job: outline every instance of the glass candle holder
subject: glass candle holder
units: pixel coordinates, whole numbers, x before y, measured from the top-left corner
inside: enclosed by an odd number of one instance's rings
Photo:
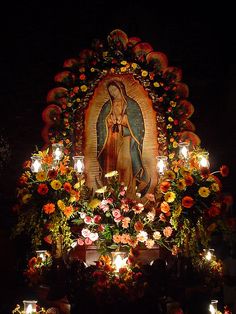
[[[41,258],[42,262],[44,262],[47,258],[47,250],[36,250],[36,252],[37,258]]]
[[[36,313],[37,305],[37,301],[33,300],[25,300],[23,301],[24,307],[24,313],[27,314],[32,314]]]
[[[215,250],[213,249],[203,249],[204,253],[204,258],[208,261],[209,261],[213,260],[215,256],[214,253]]]
[[[197,158],[198,158],[199,167],[202,168],[208,168],[210,167],[209,158],[209,153],[207,152],[202,152],[204,153],[200,153]]]
[[[167,168],[167,164],[168,160],[167,156],[158,156],[156,157],[157,161],[156,168],[158,173],[159,173],[160,176],[164,175],[165,172]]]
[[[31,171],[34,173],[39,173],[37,172],[42,171],[42,158],[39,156],[32,156],[31,159]]]
[[[119,272],[119,270],[127,265],[127,258],[128,260],[127,252],[123,252],[117,251],[118,252],[114,252],[110,253],[112,254],[112,263],[115,268],[115,272]]]
[[[74,169],[78,174],[82,174],[84,171],[84,156],[75,156],[73,157],[74,165]]]
[[[211,314],[216,314],[218,310],[217,306],[218,302],[218,300],[211,300],[210,307],[209,305],[209,310]]]
[[[64,148],[63,150],[64,147],[62,143],[56,143],[52,144],[52,151],[53,159],[57,161],[59,161],[63,158],[64,154],[64,150],[63,152]]]
[[[184,160],[185,162],[188,161],[189,157],[189,143],[187,142],[181,142],[177,145],[179,145],[179,158]]]

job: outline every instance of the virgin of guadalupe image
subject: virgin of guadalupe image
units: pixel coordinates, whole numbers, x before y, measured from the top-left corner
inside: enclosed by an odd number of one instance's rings
[[[145,133],[144,122],[141,110],[137,102],[126,94],[125,86],[121,81],[115,80],[111,80],[107,85],[107,89],[109,96],[109,100],[105,102],[99,114],[97,122],[97,157],[100,169],[103,175],[111,171],[117,170],[119,174],[119,180],[127,186],[127,194],[134,196],[138,191],[143,197],[150,186],[150,182],[142,161],[142,152],[144,135]]]

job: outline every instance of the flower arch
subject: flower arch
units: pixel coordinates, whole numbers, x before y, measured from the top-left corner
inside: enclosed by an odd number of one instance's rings
[[[195,133],[195,125],[188,119],[193,115],[194,109],[192,103],[188,100],[189,94],[188,86],[182,82],[182,73],[181,69],[168,65],[168,57],[162,52],[154,51],[151,45],[137,37],[128,37],[126,33],[119,29],[115,29],[108,35],[106,43],[98,40],[93,41],[90,49],[85,49],[80,52],[78,58],[74,58],[65,60],[62,71],[55,75],[54,79],[57,86],[48,92],[46,101],[47,105],[42,114],[42,117],[45,124],[42,133],[46,148],[52,143],[62,141],[67,151],[75,154],[79,154],[83,153],[84,147],[84,131],[85,111],[98,83],[108,75],[113,74],[119,75],[130,74],[142,85],[147,92],[152,102],[152,106],[156,113],[157,126],[158,130],[158,153],[161,155],[168,155],[171,160],[175,157],[179,141],[188,141],[194,146],[200,145],[200,139]]]

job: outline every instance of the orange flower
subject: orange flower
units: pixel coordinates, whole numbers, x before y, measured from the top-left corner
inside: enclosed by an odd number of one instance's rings
[[[187,186],[191,186],[194,182],[194,180],[192,176],[190,175],[186,175],[188,176],[185,176],[184,180],[185,178],[185,182]]]
[[[137,232],[138,232],[143,230],[143,226],[144,227],[142,222],[141,221],[137,221],[136,223],[135,221],[134,228]]]
[[[64,208],[66,209],[63,210],[63,212],[67,218],[71,216],[73,212],[73,207],[72,206],[68,206]]]
[[[48,203],[44,205],[43,208],[43,209],[46,214],[50,214],[54,212],[55,210],[55,205],[52,203]]]
[[[72,188],[70,183],[69,182],[65,182],[63,186],[65,190],[69,193],[70,193],[71,189]]]
[[[166,213],[170,211],[170,207],[168,203],[164,201],[164,202],[161,203],[160,208],[163,213]]]
[[[183,196],[182,202],[182,206],[186,208],[191,208],[194,204],[195,203],[193,198],[189,196],[185,196],[184,198]]]
[[[220,168],[220,172],[222,176],[223,177],[224,177],[228,176],[229,172],[229,169],[227,165],[222,165]]]
[[[39,185],[37,191],[40,195],[46,195],[48,192],[48,188],[46,184],[42,183],[40,184]]]
[[[164,228],[163,232],[164,236],[168,238],[169,237],[170,237],[173,231],[172,227],[168,226]]]
[[[166,193],[168,190],[171,184],[169,183],[171,182],[165,181],[161,183],[160,186],[160,190],[164,193]]]

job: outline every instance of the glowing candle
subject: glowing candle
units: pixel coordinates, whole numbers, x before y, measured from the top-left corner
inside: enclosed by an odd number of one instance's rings
[[[157,165],[156,165],[158,173],[161,175],[163,175],[164,174],[167,167],[167,156],[159,156],[155,157],[157,158]]]
[[[32,156],[31,159],[31,170],[33,173],[37,173],[42,170],[41,157],[39,156]]]
[[[84,156],[75,156],[73,157],[74,163],[74,169],[77,173],[82,174],[84,171]]]
[[[36,313],[36,307],[37,301],[33,300],[29,301],[23,301],[24,305],[24,312],[27,314],[31,314]]]
[[[189,157],[189,143],[185,142],[180,142],[179,145],[179,154],[180,158],[185,159],[183,160],[187,161]]]
[[[37,257],[41,258],[42,261],[45,261],[46,259],[46,255],[47,251],[45,250],[38,250],[36,251]]]
[[[63,144],[59,143],[56,143],[52,144],[52,150],[53,158],[57,161],[61,160],[64,154],[63,151]]]
[[[112,252],[113,265],[115,266],[115,272],[119,272],[120,269],[126,266],[127,261],[128,257],[127,259],[127,254],[124,252]]]
[[[211,300],[211,302],[209,306],[209,310],[211,314],[216,314],[217,312],[217,306],[218,300]]]
[[[206,151],[205,153],[201,153],[198,158],[199,160],[199,166],[202,168],[209,168],[210,166],[208,158],[208,154],[209,155]]]

